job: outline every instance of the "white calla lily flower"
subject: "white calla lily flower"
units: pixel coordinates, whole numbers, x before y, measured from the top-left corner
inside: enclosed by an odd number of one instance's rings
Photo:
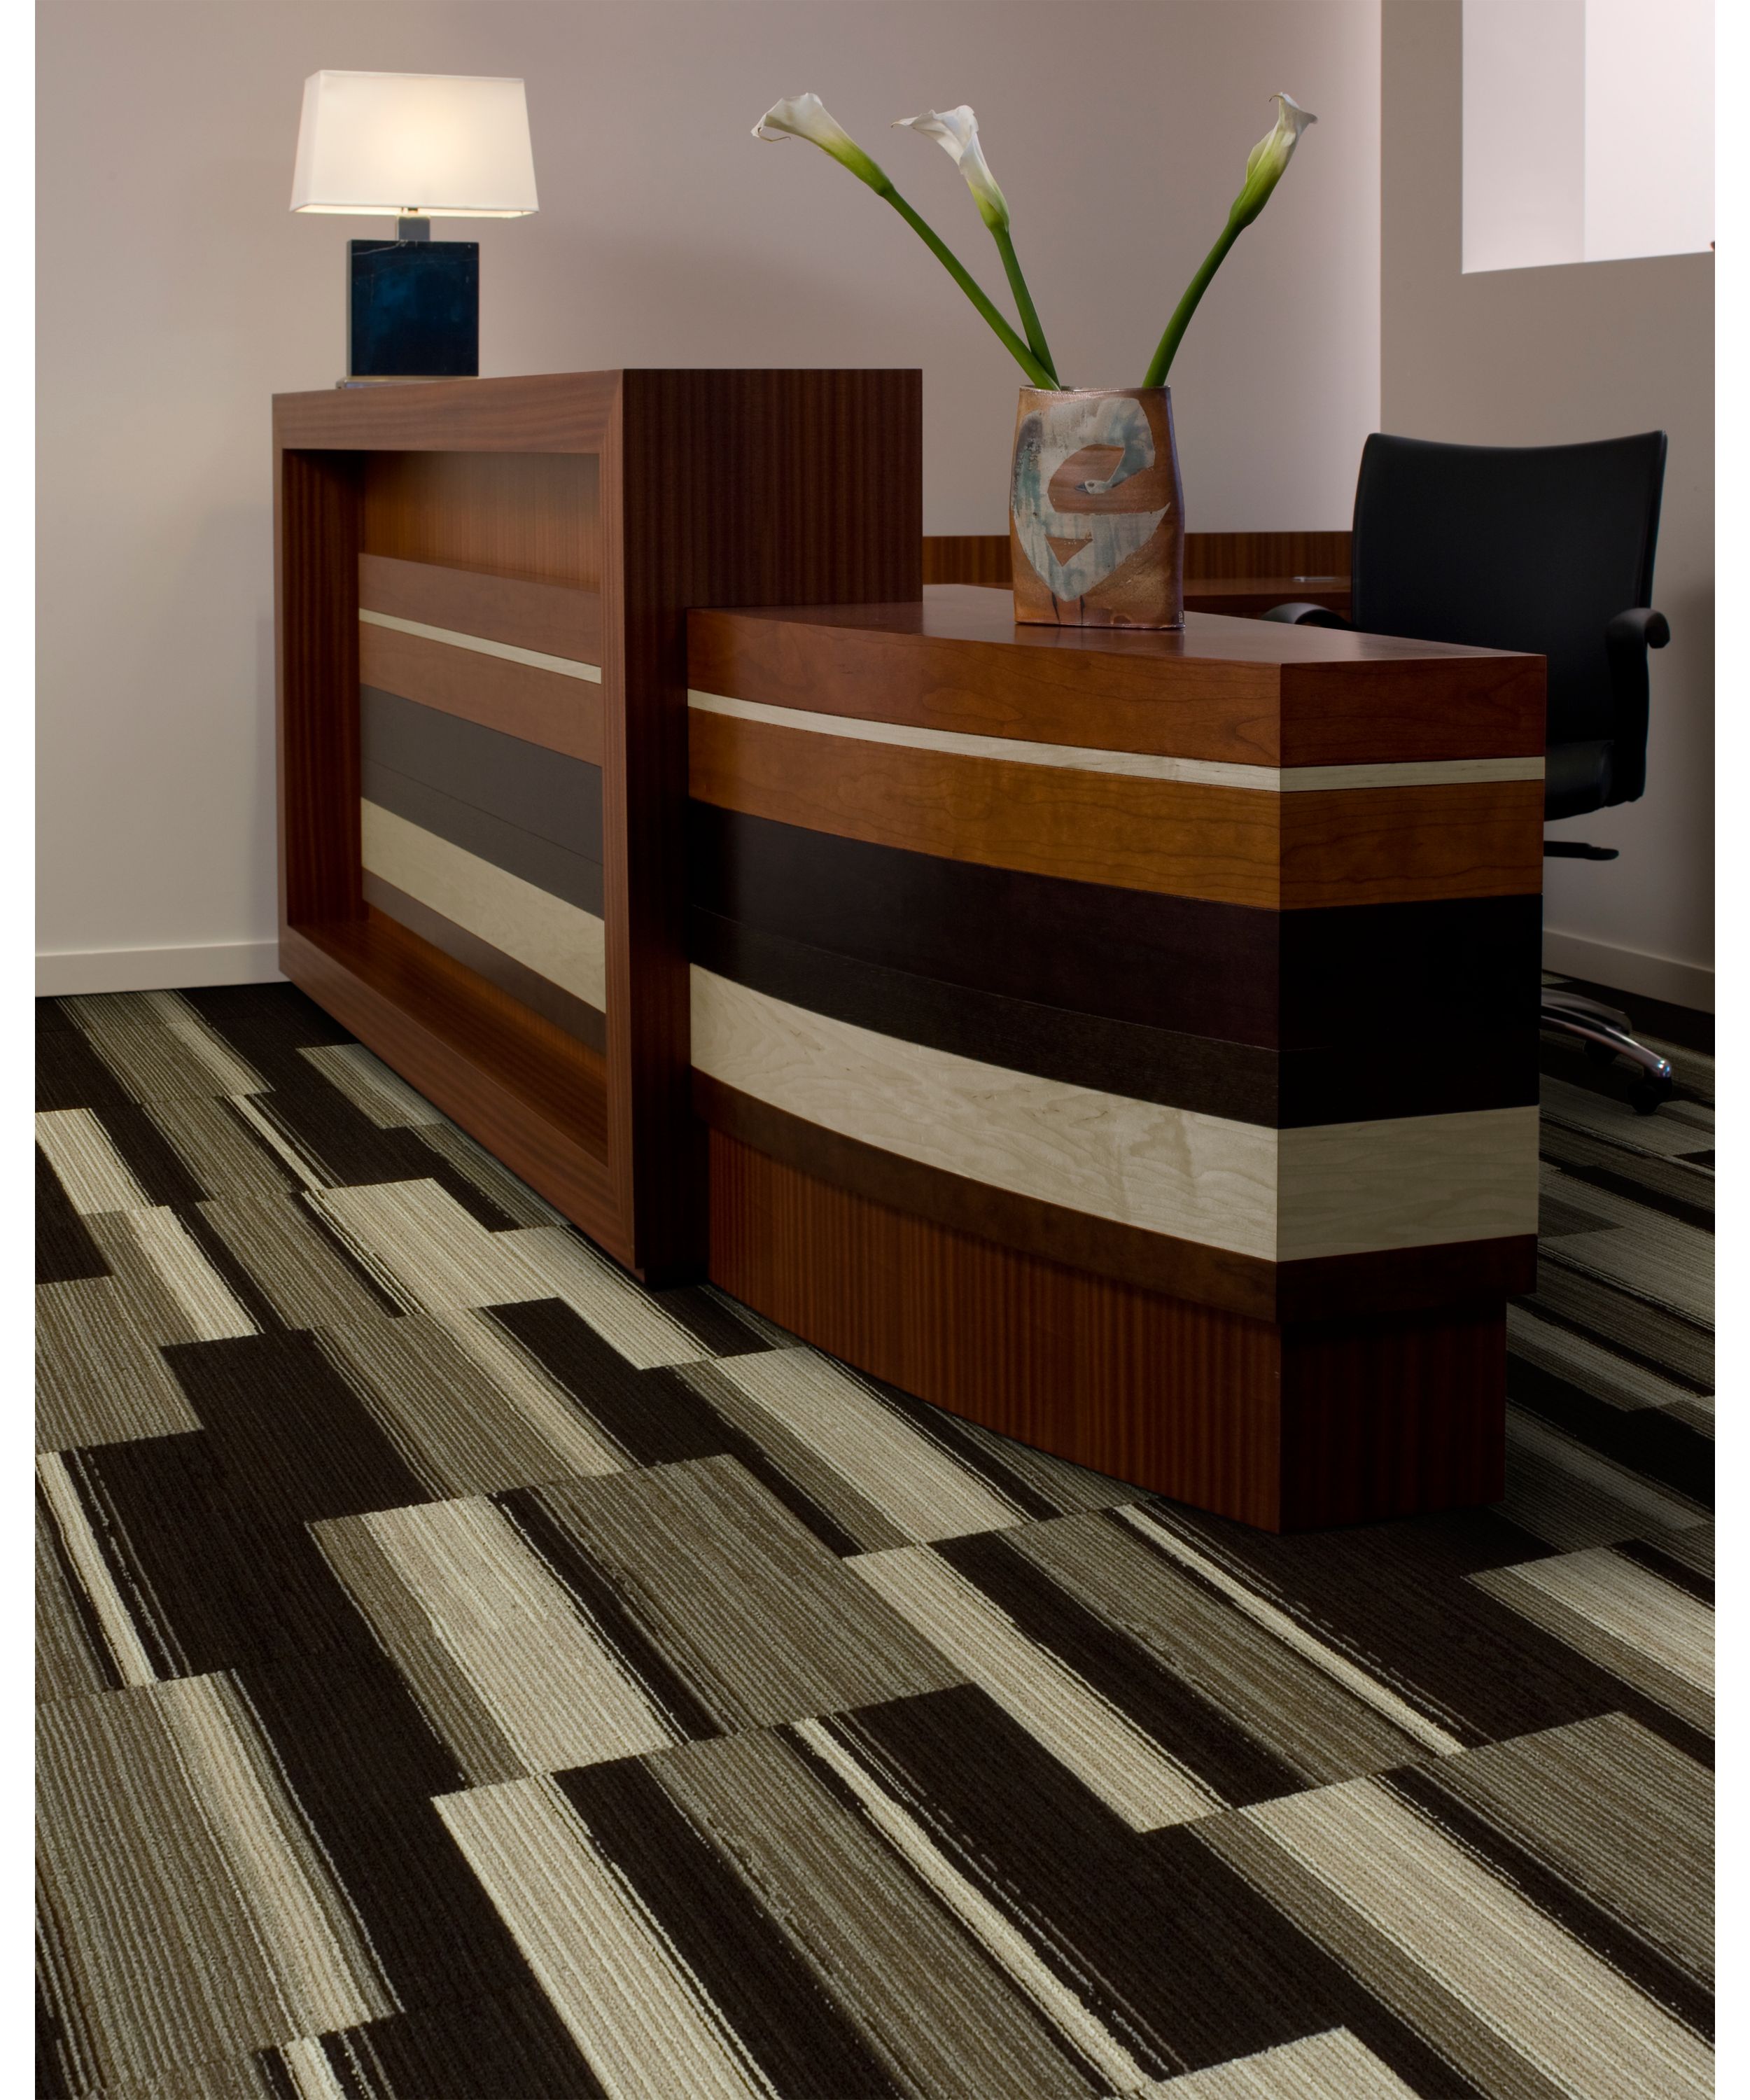
[[[1009,227],[1009,213],[1007,201],[984,157],[975,112],[969,105],[961,105],[948,112],[928,110],[910,118],[896,121],[894,128],[908,128],[937,140],[959,169],[968,184],[984,222],[994,232]]]
[[[885,194],[892,187],[884,172],[831,116],[817,95],[809,93],[779,99],[752,128],[752,137],[767,142],[781,142],[787,135],[800,138],[817,145],[876,192]]]
[[[1278,92],[1274,98],[1280,108],[1277,120],[1271,132],[1254,146],[1247,159],[1245,183],[1233,206],[1232,215],[1241,227],[1250,224],[1259,214],[1288,165],[1302,133],[1317,119],[1285,93]]]

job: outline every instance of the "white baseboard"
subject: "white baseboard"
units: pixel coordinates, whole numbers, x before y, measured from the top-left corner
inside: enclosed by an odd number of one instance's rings
[[[179,946],[38,953],[36,960],[37,996],[187,988],[281,981],[276,940]]]
[[[1545,968],[1581,978],[1606,986],[1712,1013],[1714,1010],[1714,970],[1708,967],[1655,955],[1545,928],[1542,938]]]

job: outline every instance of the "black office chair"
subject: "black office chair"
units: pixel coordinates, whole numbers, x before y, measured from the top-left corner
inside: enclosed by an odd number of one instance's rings
[[[1364,448],[1352,522],[1352,620],[1310,603],[1275,607],[1268,619],[1541,654],[1548,660],[1545,818],[1562,819],[1638,798],[1644,792],[1649,704],[1648,651],[1669,641],[1668,622],[1649,606],[1668,439],[1658,430],[1594,443],[1519,448],[1452,445],[1374,433]],[[1637,1110],[1651,1114],[1673,1088],[1669,1062],[1633,1039],[1626,1014],[1574,993],[1544,988],[1542,1025],[1580,1039],[1602,1065],[1622,1056],[1638,1069],[1629,1096]],[[1545,840],[1545,856],[1609,860],[1617,851],[1566,840]]]

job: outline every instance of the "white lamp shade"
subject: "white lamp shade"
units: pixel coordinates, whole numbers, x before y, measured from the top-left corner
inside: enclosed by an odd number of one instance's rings
[[[290,209],[298,213],[510,218],[538,209],[524,86],[522,79],[324,70],[308,77],[305,87]]]

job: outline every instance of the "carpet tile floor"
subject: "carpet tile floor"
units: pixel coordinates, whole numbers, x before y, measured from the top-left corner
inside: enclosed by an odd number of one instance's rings
[[[1712,1061],[1677,1048],[1678,1096],[1651,1119],[1621,1104],[1621,1079],[1547,1043],[1540,1285],[1511,1311],[1510,1492],[1497,1508],[1289,1539],[1261,1535],[1060,1462],[857,1377],[706,1288],[647,1292],[288,986],[41,1001],[38,1137],[39,2092],[89,2100],[1678,2100],[1711,2090]]]

